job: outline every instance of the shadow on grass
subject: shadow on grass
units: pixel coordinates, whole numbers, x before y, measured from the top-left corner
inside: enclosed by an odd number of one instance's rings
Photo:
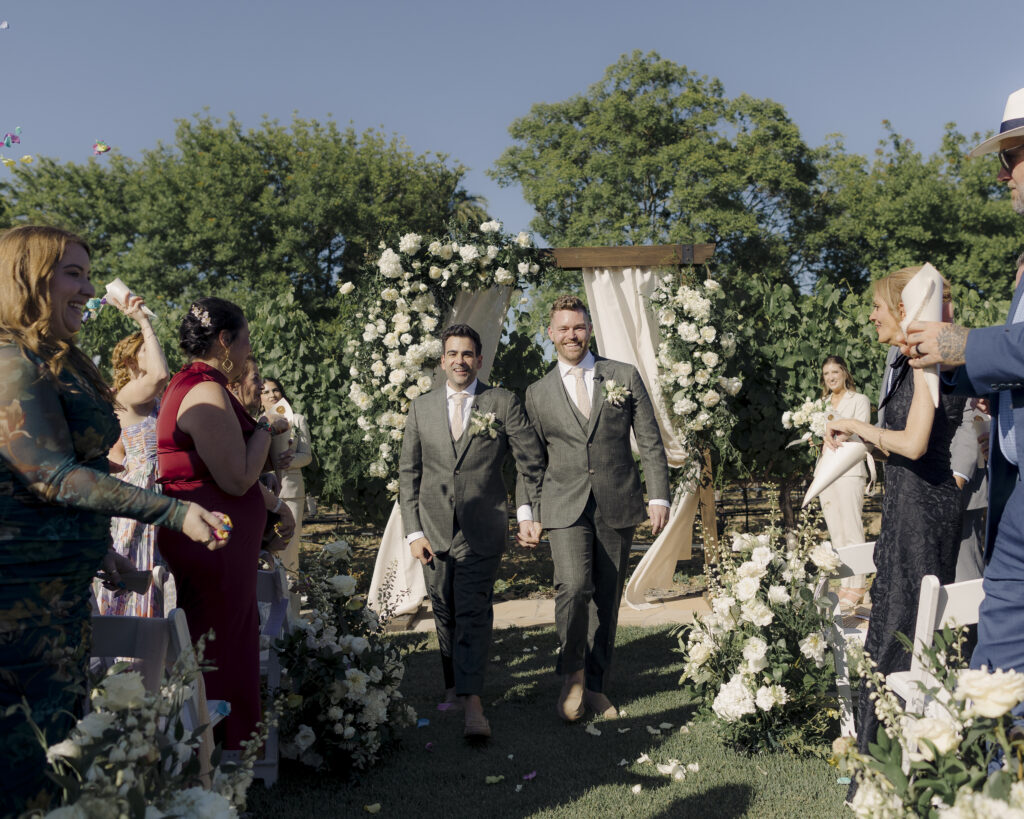
[[[748,785],[718,785],[698,794],[694,794],[677,799],[670,807],[650,815],[652,819],[684,819],[688,817],[705,817],[712,816],[716,819],[735,819],[746,815],[753,800],[753,788]]]

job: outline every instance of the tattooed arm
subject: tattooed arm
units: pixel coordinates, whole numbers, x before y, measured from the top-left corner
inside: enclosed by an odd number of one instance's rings
[[[966,361],[965,354],[969,329],[954,324],[939,322],[914,322],[908,328],[905,343],[900,347],[903,354],[910,356],[912,366],[919,368],[937,364],[944,369],[962,366]]]

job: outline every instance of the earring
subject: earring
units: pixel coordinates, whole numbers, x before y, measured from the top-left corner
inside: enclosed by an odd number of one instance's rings
[[[233,363],[227,353],[224,358],[221,362],[221,367],[225,374],[230,374],[233,369]]]

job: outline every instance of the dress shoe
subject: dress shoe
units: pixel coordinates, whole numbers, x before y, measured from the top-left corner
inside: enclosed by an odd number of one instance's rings
[[[583,699],[586,707],[598,715],[608,720],[619,718],[619,713],[617,709],[603,693],[586,690]]]
[[[559,717],[568,722],[573,722],[581,718],[584,713],[583,699],[584,691],[583,683],[568,676],[564,683],[556,708]]]
[[[488,720],[482,715],[471,715],[467,714],[464,729],[464,738],[471,740],[479,740],[491,738],[491,729]]]

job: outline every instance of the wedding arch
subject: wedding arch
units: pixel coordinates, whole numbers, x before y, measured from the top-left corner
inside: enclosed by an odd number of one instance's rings
[[[726,373],[726,363],[736,347],[730,333],[721,326],[713,304],[721,289],[714,280],[697,281],[694,271],[713,257],[714,244],[537,249],[527,233],[505,234],[497,221],[488,221],[471,233],[429,240],[416,234],[404,234],[395,247],[381,246],[381,254],[369,275],[379,294],[356,314],[360,332],[348,339],[345,349],[352,379],[348,399],[358,408],[370,475],[387,480],[388,493],[397,497],[397,462],[409,402],[432,387],[440,354],[439,329],[455,322],[471,324],[482,336],[484,361],[478,377],[487,380],[513,298],[556,268],[581,270],[600,355],[636,365],[652,398],[670,465],[682,474],[669,524],[643,558],[625,590],[628,605],[643,609],[649,589],[670,587],[677,560],[690,558],[693,521],[700,508],[707,561],[717,551],[717,532],[710,472],[710,448],[727,440],[732,417],[725,398],[738,392],[742,382]],[[426,595],[422,572],[405,545],[397,501],[386,524],[368,595],[369,606],[397,615],[415,615]],[[346,282],[340,292],[348,294],[354,287]]]

